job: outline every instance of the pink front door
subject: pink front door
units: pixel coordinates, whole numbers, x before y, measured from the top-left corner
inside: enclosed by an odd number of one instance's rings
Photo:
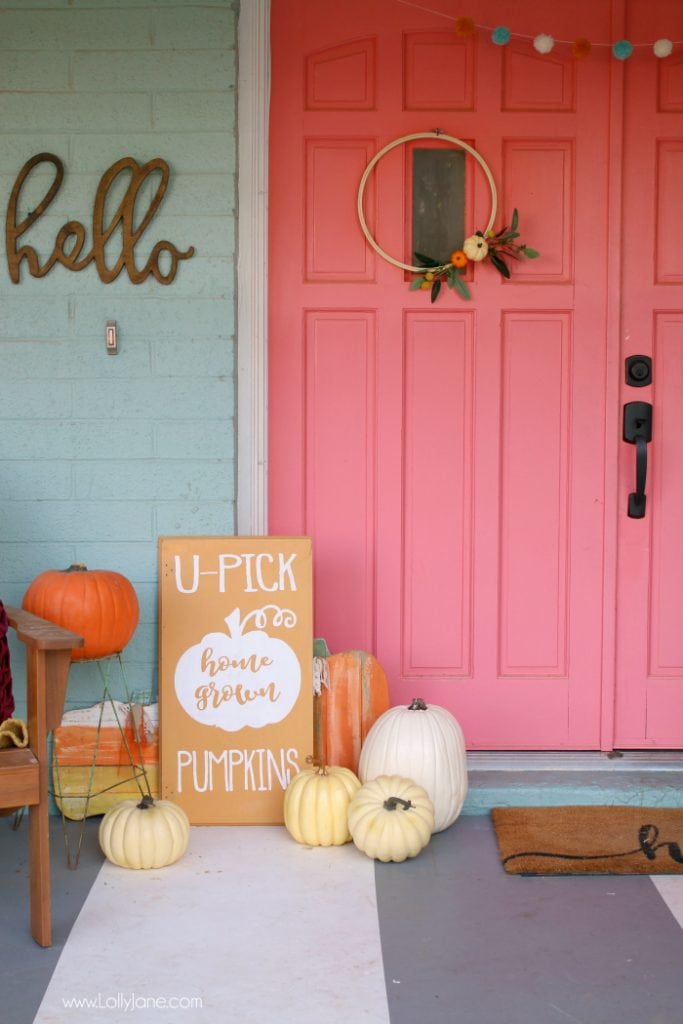
[[[530,44],[540,31],[571,40],[580,31],[602,42],[626,33],[623,6],[580,0],[555,12],[532,0],[514,5],[492,0],[474,5],[479,24],[509,24],[515,33],[507,47],[496,46],[485,31],[466,39],[454,34],[451,0],[411,4],[382,0],[321,5],[317,0],[273,0],[270,165],[269,487],[271,533],[310,534],[314,539],[316,630],[335,649],[362,647],[374,650],[388,671],[394,703],[419,695],[454,711],[472,748],[527,749],[662,745],[664,732],[648,732],[646,704],[656,698],[664,721],[676,702],[683,660],[672,601],[683,555],[674,520],[683,496],[675,471],[677,438],[657,433],[659,421],[676,416],[683,361],[678,352],[676,243],[681,225],[667,213],[682,151],[662,98],[662,74],[653,55],[639,51],[625,68],[604,47],[578,61],[565,44],[542,56]],[[510,283],[486,263],[469,274],[470,303],[446,288],[436,302],[407,286],[410,276],[375,253],[361,233],[356,210],[357,186],[370,159],[393,139],[436,129],[469,143],[491,167],[499,195],[498,228],[519,208],[521,239],[541,251],[541,259],[515,264]],[[412,185],[415,148],[455,148],[428,140],[394,147],[377,163],[364,194],[364,213],[378,245],[400,262],[412,264]],[[645,520],[628,519],[624,502],[633,486],[635,447],[621,441],[620,403],[650,396],[657,394]],[[652,352],[653,331],[619,349],[622,293],[625,317],[655,325],[655,387],[618,390],[625,354]],[[467,158],[464,190],[465,234],[487,226],[492,194],[479,164]],[[640,180],[645,145],[657,151],[658,176]],[[655,226],[641,223],[658,199],[656,282],[651,285]],[[636,21],[648,8],[635,0],[628,16],[643,39],[653,32]],[[673,110],[683,92],[674,61],[668,88]],[[625,259],[623,287],[619,277],[619,250],[636,245],[641,260]],[[683,727],[667,732],[665,745],[683,745]],[[622,157],[625,172],[623,225],[619,215]],[[666,487],[658,474],[668,459],[674,471]],[[626,127],[623,143],[615,135],[623,106]],[[641,82],[652,111],[643,123]],[[646,635],[636,657],[632,651],[636,632]],[[653,635],[665,646],[653,662]],[[667,22],[656,35],[676,32]]]

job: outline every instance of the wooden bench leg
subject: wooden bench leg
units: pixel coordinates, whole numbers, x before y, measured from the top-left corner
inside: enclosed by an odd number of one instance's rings
[[[49,823],[47,802],[29,807],[29,837],[30,903],[31,931],[34,939],[40,946],[48,947],[52,944],[50,871]]]
[[[29,821],[30,919],[33,938],[40,946],[47,947],[52,944],[49,825],[48,758],[47,736],[58,725],[62,717],[72,650],[83,646],[83,638],[21,609],[6,607],[7,616],[18,637],[26,646],[26,695],[28,728],[31,753],[38,763],[38,792],[35,788],[35,772],[33,776],[31,792],[24,792],[25,802],[30,802]]]
[[[27,705],[31,745],[39,761],[39,803],[29,808],[30,913],[32,935],[39,945],[46,947],[52,945],[48,798],[47,716],[48,700],[48,667],[52,653],[30,648],[27,652]]]

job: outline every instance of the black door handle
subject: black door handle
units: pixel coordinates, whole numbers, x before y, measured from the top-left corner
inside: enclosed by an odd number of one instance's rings
[[[644,435],[638,434],[635,439],[636,451],[636,491],[629,494],[628,509],[628,516],[632,518],[643,518],[645,514],[646,500],[645,490],[647,473],[647,442]]]
[[[623,440],[636,446],[636,491],[629,494],[628,507],[628,517],[633,518],[641,518],[645,517],[646,499],[645,493],[647,474],[647,445],[652,439],[652,404],[644,402],[631,402],[624,405]]]

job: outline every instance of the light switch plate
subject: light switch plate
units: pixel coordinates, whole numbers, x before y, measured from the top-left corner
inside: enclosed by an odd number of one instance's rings
[[[106,349],[109,354],[117,354],[118,350],[117,333],[117,326],[116,321],[112,320],[106,322],[105,337],[105,343]]]

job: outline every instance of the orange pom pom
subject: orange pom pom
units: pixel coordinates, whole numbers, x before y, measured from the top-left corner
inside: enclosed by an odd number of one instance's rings
[[[474,20],[470,17],[460,17],[455,20],[454,30],[457,35],[464,38],[471,36],[474,34],[476,28]]]
[[[573,56],[579,58],[587,56],[591,53],[592,45],[588,39],[584,37],[580,37],[573,42],[572,51]]]

